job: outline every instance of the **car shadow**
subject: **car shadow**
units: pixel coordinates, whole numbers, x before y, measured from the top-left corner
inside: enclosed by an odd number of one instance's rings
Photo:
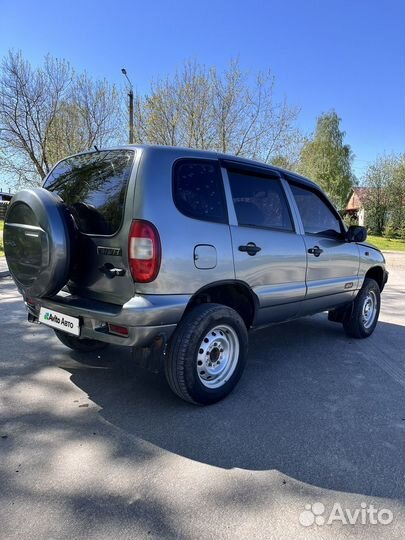
[[[405,338],[402,326],[380,322],[373,336],[365,341],[346,338],[340,324],[330,324],[323,314],[251,332],[248,367],[234,393],[220,403],[207,407],[197,407],[183,402],[171,393],[162,377],[151,374],[133,366],[130,351],[123,347],[112,347],[100,353],[85,356],[72,352],[70,357],[80,363],[62,367],[71,373],[71,381],[88,394],[90,399],[101,408],[99,413],[106,421],[135,438],[151,442],[158,447],[193,460],[227,469],[268,470],[275,469],[298,480],[324,488],[367,495],[401,499],[403,495],[402,466],[405,447],[405,419],[402,405],[404,380],[398,350],[404,350]],[[93,369],[101,365],[105,369]]]

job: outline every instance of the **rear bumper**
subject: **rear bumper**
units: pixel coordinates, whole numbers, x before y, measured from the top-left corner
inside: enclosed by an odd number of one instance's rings
[[[26,306],[30,314],[37,319],[39,314],[40,307],[49,308],[80,319],[80,337],[97,340],[114,344],[135,347],[146,347],[157,337],[162,337],[166,341],[170,338],[182,316],[190,299],[190,295],[136,295],[125,304],[121,306],[70,295],[64,293],[60,293],[51,299],[30,299],[30,303],[26,302]],[[128,336],[122,336],[109,332],[108,323],[128,328]]]

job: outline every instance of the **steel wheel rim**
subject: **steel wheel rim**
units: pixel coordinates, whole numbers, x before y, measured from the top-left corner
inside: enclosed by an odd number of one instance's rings
[[[377,297],[374,291],[370,290],[367,295],[364,301],[361,314],[361,318],[363,326],[367,329],[371,327],[375,320],[377,311]]]
[[[218,325],[208,331],[202,340],[197,352],[197,358],[196,362],[198,378],[203,385],[208,388],[213,389],[219,388],[227,382],[235,371],[238,361],[240,348],[238,335],[234,329],[227,325]]]

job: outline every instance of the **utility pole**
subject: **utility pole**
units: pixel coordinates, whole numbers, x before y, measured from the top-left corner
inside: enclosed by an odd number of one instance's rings
[[[129,144],[133,144],[134,142],[134,99],[133,86],[127,74],[126,68],[122,68],[121,71],[127,80],[129,84],[129,90],[128,94],[129,100]]]

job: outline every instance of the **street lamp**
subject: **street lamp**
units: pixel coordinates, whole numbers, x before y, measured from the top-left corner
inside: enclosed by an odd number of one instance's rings
[[[134,114],[134,108],[133,103],[134,97],[133,90],[133,86],[127,74],[126,68],[122,68],[121,71],[127,80],[129,84],[129,90],[128,94],[129,100],[129,144],[133,144],[134,142],[134,124],[133,120]]]

